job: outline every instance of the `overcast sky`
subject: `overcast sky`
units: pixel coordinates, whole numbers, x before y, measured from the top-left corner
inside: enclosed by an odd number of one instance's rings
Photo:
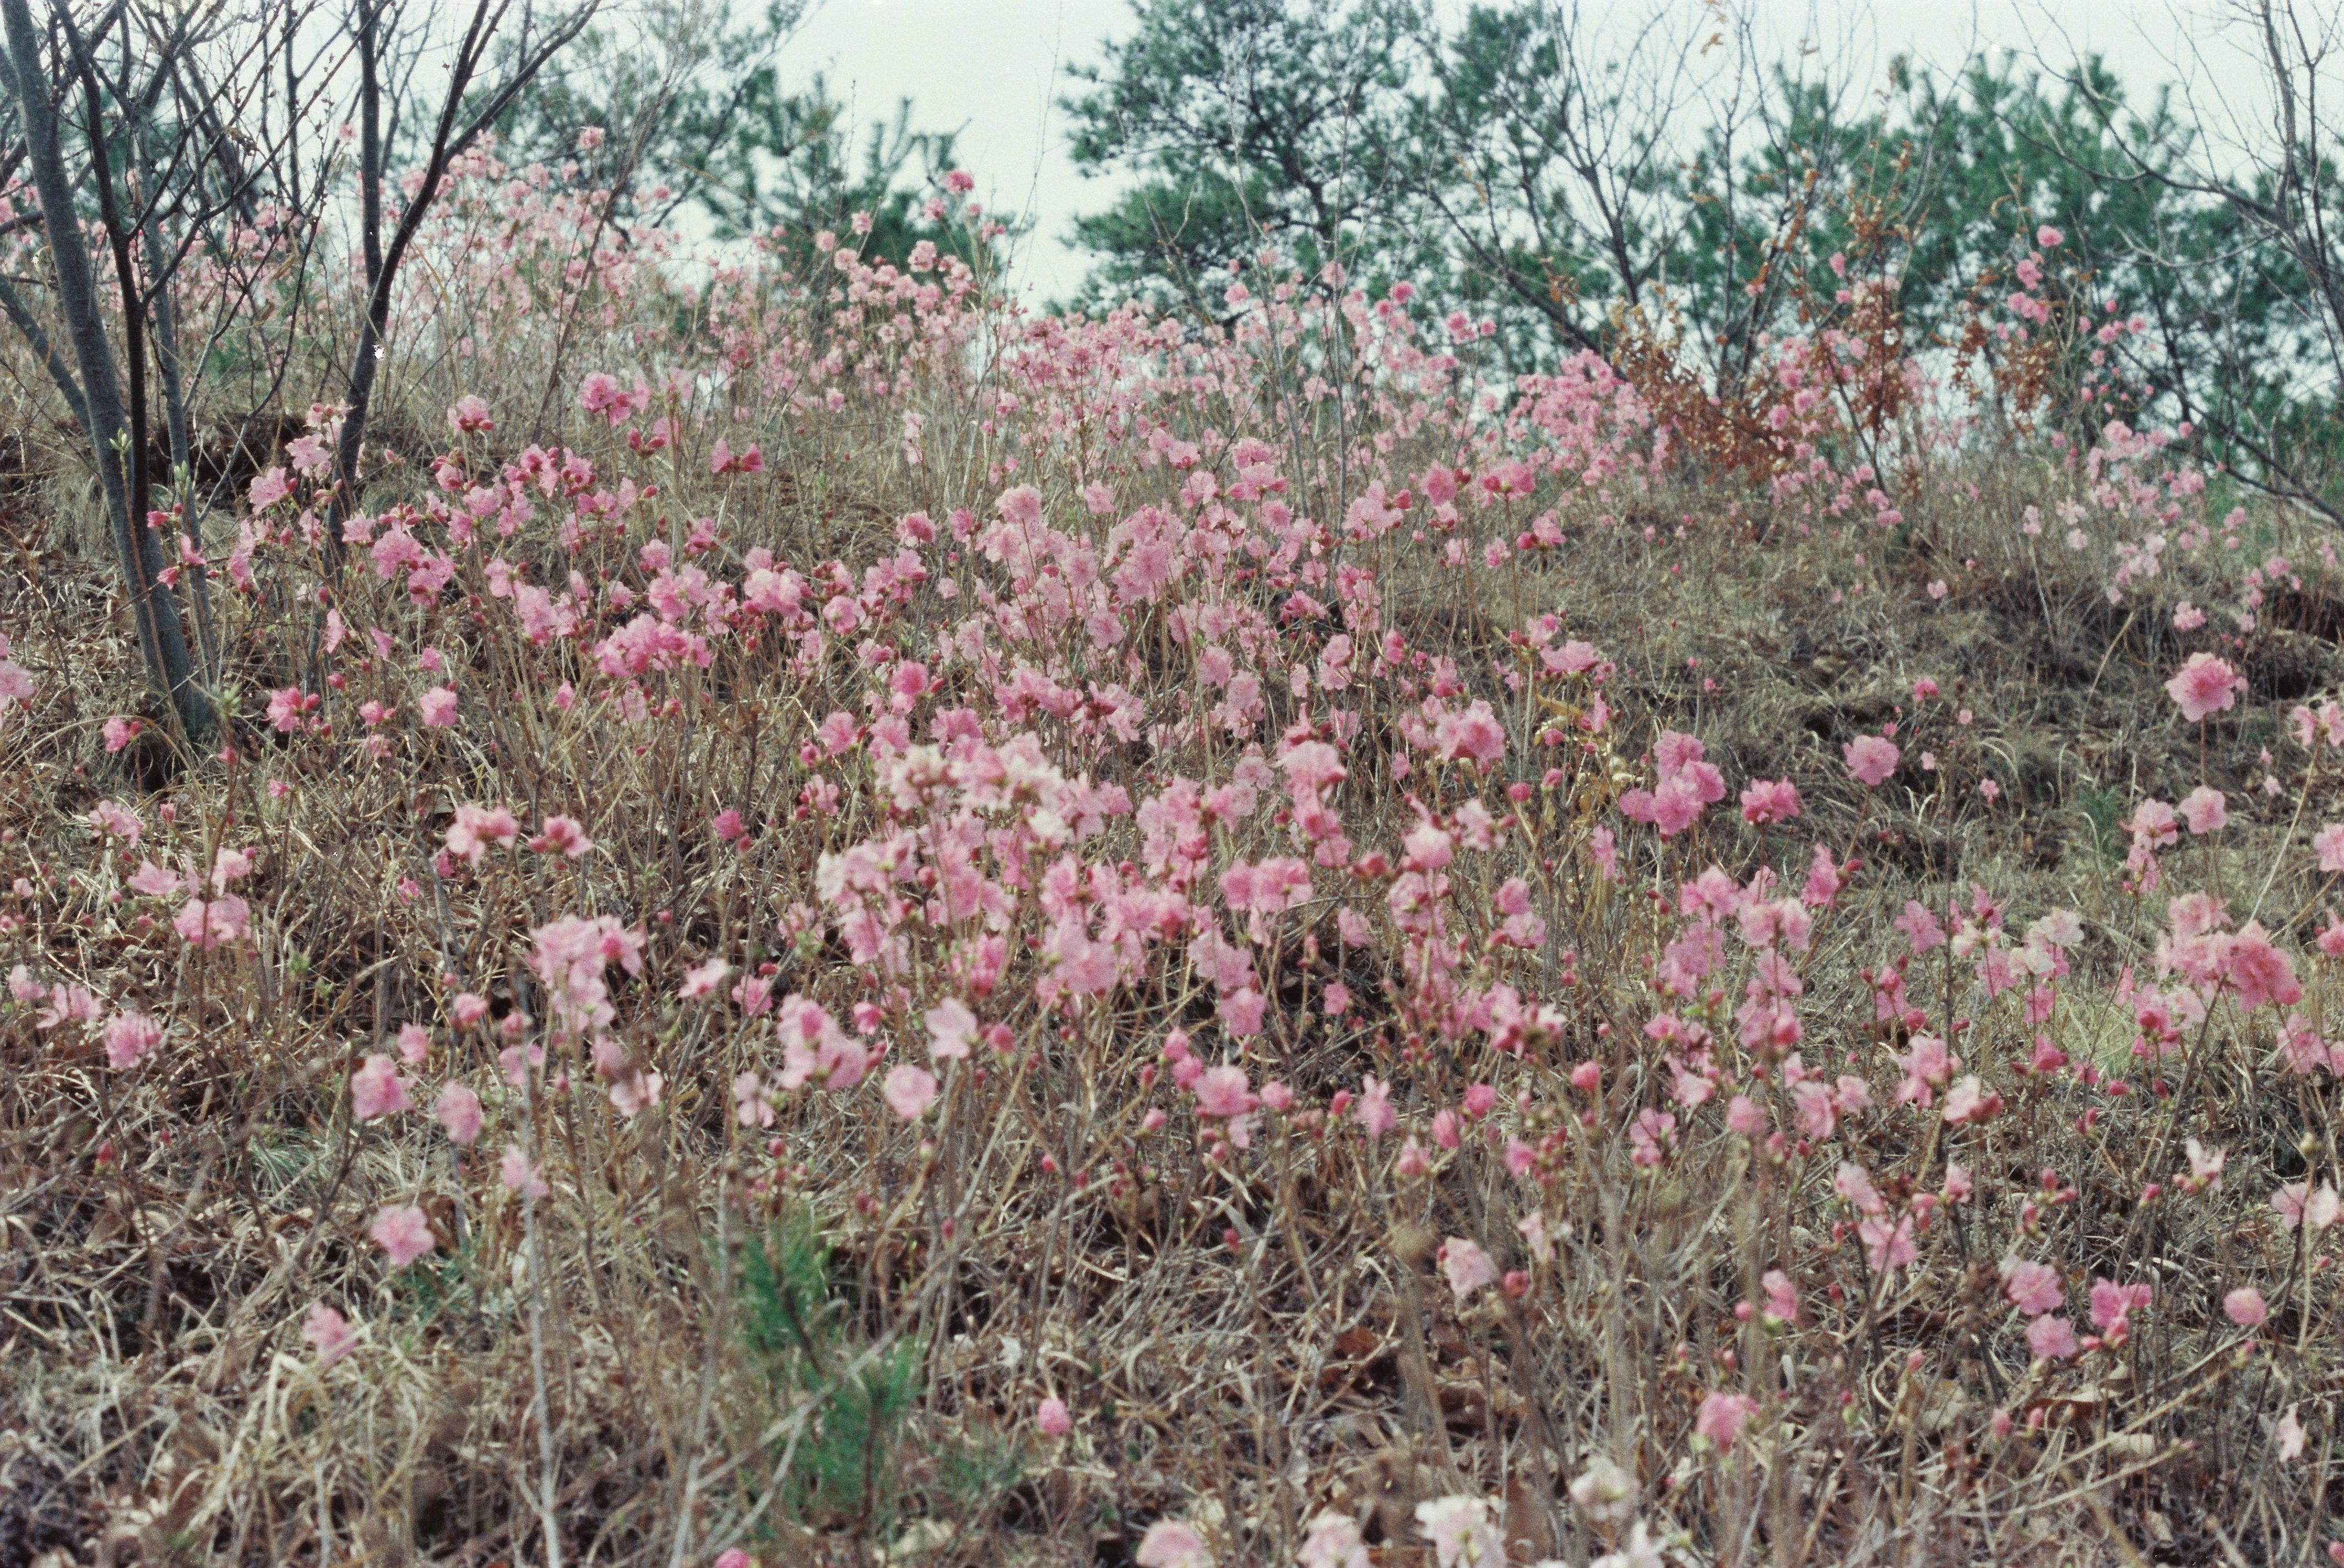
[[[1127,0],[821,0],[790,47],[793,77],[826,70],[834,92],[854,107],[858,122],[891,113],[898,98],[910,97],[916,126],[960,131],[959,161],[979,177],[979,194],[993,209],[1030,217],[1035,224],[1012,274],[1024,290],[1041,298],[1071,293],[1088,264],[1070,242],[1071,219],[1105,205],[1113,187],[1077,174],[1065,150],[1066,117],[1058,107],[1067,63],[1096,61],[1101,39],[1118,35],[1130,25]],[[2239,107],[2251,96],[2253,71],[2218,24],[2232,9],[2221,0],[1979,0],[1975,5],[1913,0],[1874,6],[1852,0],[1761,0],[1755,13],[1786,44],[1814,38],[1850,56],[1856,68],[1874,72],[1899,52],[1949,64],[1977,45],[2063,66],[2078,52],[2102,52],[2128,84],[2142,89],[2206,57],[2196,87]],[[1627,0],[1610,7],[1587,0],[1588,15],[1645,16],[1660,5],[1694,13],[1699,0]]]

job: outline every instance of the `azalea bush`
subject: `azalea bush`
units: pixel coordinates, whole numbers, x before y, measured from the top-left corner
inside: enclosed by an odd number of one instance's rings
[[[1449,1564],[2306,1559],[2331,1553],[2339,1371],[2335,1110],[2344,931],[2332,551],[2114,421],[2087,447],[1978,419],[1975,386],[1893,351],[1889,303],[1771,353],[1767,389],[1727,409],[1601,356],[1508,379],[1480,323],[1267,262],[1214,333],[1143,313],[1035,318],[949,251],[866,260],[853,229],[694,265],[667,236],[609,234],[591,197],[477,150],[463,160],[400,305],[405,403],[359,507],[335,507],[337,409],[313,406],[242,486],[235,535],[211,550],[230,737],[199,753],[133,692],[72,571],[18,582],[5,649],[9,1320],[0,1524],[35,1550],[212,1559]],[[1985,334],[2013,365],[2056,320],[2056,232]]]

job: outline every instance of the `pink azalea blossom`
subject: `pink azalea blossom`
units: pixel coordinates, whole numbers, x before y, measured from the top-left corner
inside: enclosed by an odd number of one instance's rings
[[[508,1144],[500,1160],[500,1178],[503,1186],[530,1200],[542,1199],[551,1189],[518,1144]]]
[[[721,957],[713,957],[688,970],[677,993],[679,999],[690,1000],[715,993],[731,972],[731,966]]]
[[[2228,822],[2223,792],[2201,785],[2183,799],[2178,807],[2179,814],[2193,835],[2200,835],[2221,829]]]
[[[1488,1502],[1468,1495],[1450,1495],[1418,1503],[1415,1512],[1420,1533],[1433,1543],[1437,1568],[1501,1568],[1506,1557],[1502,1536],[1490,1518]]]
[[[2080,1347],[2068,1319],[2058,1316],[2040,1316],[2028,1322],[2026,1337],[2031,1355],[2038,1361],[2054,1361],[2070,1359],[2078,1353]]]
[[[2004,1259],[2000,1268],[2006,1295],[2026,1316],[2034,1317],[2057,1310],[2065,1298],[2058,1270],[2040,1262],[2012,1258]]]
[[[2186,721],[2198,723],[2216,713],[2230,709],[2246,684],[2242,677],[2224,660],[2203,652],[2191,654],[2181,670],[2166,683],[2165,690],[2179,707]]]
[[[2322,1231],[2336,1222],[2339,1216],[2339,1199],[2337,1189],[2326,1181],[2316,1190],[2311,1190],[2304,1181],[2282,1185],[2272,1195],[2270,1204],[2278,1213],[2283,1228],[2291,1229],[2302,1225],[2314,1232]]]
[[[1040,1401],[1035,1415],[1035,1427],[1044,1437],[1056,1438],[1066,1436],[1073,1428],[1072,1415],[1063,1401],[1054,1396]]]
[[[2281,1462],[2291,1462],[2300,1456],[2306,1444],[2306,1434],[2299,1418],[2297,1405],[2289,1404],[2273,1429],[2273,1446]]]
[[[1133,1559],[1138,1568],[1213,1568],[1214,1559],[1199,1535],[1192,1527],[1179,1521],[1162,1519],[1151,1524],[1142,1538]]]
[[[905,1121],[915,1121],[923,1116],[938,1097],[938,1081],[935,1075],[917,1066],[901,1063],[890,1070],[883,1083],[883,1096],[893,1111]]]
[[[201,950],[211,950],[225,943],[233,943],[244,937],[249,920],[249,908],[242,898],[231,895],[207,899],[197,897],[190,900],[173,919],[173,927],[190,946]]]
[[[163,1037],[164,1028],[160,1023],[144,1014],[133,1011],[118,1014],[106,1022],[102,1034],[109,1067],[119,1072],[135,1067],[148,1055]]]
[[[433,1114],[453,1141],[460,1145],[470,1146],[479,1138],[483,1120],[482,1109],[477,1096],[471,1089],[460,1084],[450,1083],[444,1086],[435,1101]]]
[[[1715,1443],[1721,1452],[1730,1452],[1744,1426],[1758,1409],[1756,1400],[1744,1394],[1714,1391],[1704,1398],[1696,1413],[1695,1433]]]
[[[454,821],[444,836],[449,854],[474,866],[480,865],[491,845],[510,845],[518,837],[519,826],[510,811],[503,807],[487,808],[473,804],[460,804],[456,809]]]
[[[1206,1070],[1192,1087],[1197,1101],[1197,1113],[1207,1118],[1228,1118],[1243,1117],[1256,1108],[1259,1102],[1249,1087],[1248,1076],[1241,1067],[1228,1064]]]
[[[355,1346],[358,1331],[337,1309],[321,1300],[311,1306],[302,1326],[301,1336],[313,1347],[318,1367],[329,1366],[347,1356]]]
[[[413,1108],[406,1082],[399,1075],[396,1062],[388,1054],[369,1054],[361,1068],[351,1077],[350,1087],[354,1116],[363,1122]]]
[[[930,1056],[936,1060],[965,1058],[969,1055],[970,1046],[978,1030],[978,1021],[966,1006],[956,997],[948,997],[924,1013],[924,1020],[930,1033]]]
[[[1800,815],[1801,804],[1797,790],[1790,780],[1755,780],[1743,789],[1740,797],[1741,811],[1745,820],[1756,825],[1786,822]]]
[[[394,1268],[403,1269],[436,1249],[436,1242],[427,1216],[421,1208],[413,1206],[387,1206],[379,1211],[369,1229],[369,1238],[389,1255]]]
[[[1481,1289],[1498,1281],[1499,1271],[1494,1262],[1478,1244],[1467,1239],[1450,1237],[1444,1241],[1438,1253],[1438,1260],[1457,1300],[1461,1302]]]
[[[558,853],[571,860],[581,858],[594,847],[593,841],[588,837],[582,825],[575,818],[558,814],[545,818],[540,834],[530,840],[530,848],[540,853]]]
[[[1849,774],[1868,787],[1878,787],[1894,773],[1900,759],[1899,748],[1893,743],[1879,735],[1864,734],[1843,746],[1844,756]]]
[[[1313,1518],[1296,1555],[1299,1568],[1371,1568],[1371,1560],[1359,1525],[1349,1514],[1328,1509]]]

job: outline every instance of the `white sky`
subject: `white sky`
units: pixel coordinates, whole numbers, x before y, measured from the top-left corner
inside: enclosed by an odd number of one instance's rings
[[[1068,239],[1073,217],[1102,207],[1114,193],[1110,182],[1084,180],[1066,153],[1065,65],[1097,60],[1099,41],[1128,27],[1126,0],[820,0],[785,55],[784,76],[796,80],[824,69],[834,93],[852,106],[857,123],[892,113],[898,98],[912,98],[915,127],[960,131],[959,161],[979,177],[978,195],[992,209],[1031,217],[1035,224],[1011,274],[1023,290],[1043,298],[1072,293],[1088,264]],[[1857,0],[1751,0],[1752,14],[1792,48],[1806,38],[1853,56],[1854,68],[1876,71],[1899,52],[1949,65],[1975,46],[2010,50],[2061,68],[2081,52],[2103,52],[2128,86],[2143,96],[2154,83],[2194,75],[2208,108],[2250,100],[2255,73],[2221,24],[2236,13],[2224,0],[1903,0],[1873,7]],[[1625,20],[1668,9],[1697,14],[1699,0],[1587,0],[1587,16]],[[2337,0],[2310,0],[2332,25]]]

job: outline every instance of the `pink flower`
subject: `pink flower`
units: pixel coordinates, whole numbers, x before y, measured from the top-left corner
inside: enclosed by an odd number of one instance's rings
[[[613,376],[601,372],[595,372],[587,376],[582,383],[580,399],[581,407],[586,412],[602,414],[610,426],[614,428],[624,422],[633,410],[633,401]]]
[[[731,966],[720,957],[712,957],[705,962],[688,970],[677,994],[680,999],[693,999],[716,992],[731,971]]]
[[[518,836],[518,824],[511,813],[504,807],[486,808],[471,804],[460,804],[456,808],[455,820],[447,831],[445,842],[449,854],[474,866],[480,865],[490,844],[511,844]]]
[[[452,1021],[459,1029],[468,1028],[478,1023],[487,1016],[490,1006],[486,999],[475,994],[467,992],[459,994],[450,1001],[450,1014]]]
[[[2289,1404],[2273,1430],[2273,1441],[2278,1456],[2282,1462],[2291,1462],[2300,1455],[2306,1443],[2306,1434],[2299,1421],[2297,1405]]]
[[[2315,834],[2311,841],[2320,871],[2331,874],[2344,872],[2344,824],[2330,824],[2325,825]]]
[[[361,1068],[351,1077],[350,1087],[354,1115],[363,1122],[413,1108],[406,1086],[391,1056],[384,1054],[369,1055]]]
[[[109,754],[118,753],[126,747],[139,731],[142,721],[116,716],[106,719],[102,730],[105,749]]]
[[[2191,654],[2183,667],[2166,683],[2165,690],[2181,709],[2185,721],[2200,723],[2214,713],[2232,708],[2246,682],[2226,661],[2203,652]]]
[[[2339,1199],[2336,1188],[2326,1182],[2315,1192],[2309,1189],[2307,1182],[2297,1182],[2282,1186],[2273,1193],[2270,1202],[2278,1214],[2283,1228],[2292,1229],[2301,1224],[2315,1232],[2324,1230],[2339,1218]]]
[[[2240,1006],[2251,1009],[2269,1003],[2289,1007],[2301,998],[2302,991],[2288,955],[2270,943],[2268,932],[2257,922],[2252,922],[2222,945],[2223,974],[2235,991]]]
[[[1389,1101],[1389,1085],[1369,1074],[1364,1077],[1361,1092],[1355,1107],[1355,1115],[1370,1139],[1379,1138],[1397,1126],[1398,1115]]]
[[[918,1120],[936,1099],[939,1082],[933,1074],[916,1066],[907,1063],[898,1065],[889,1072],[883,1083],[883,1097],[894,1113],[906,1121]]]
[[[777,1080],[780,1088],[796,1090],[811,1080],[829,1090],[847,1090],[862,1080],[871,1062],[872,1052],[865,1045],[846,1036],[823,1008],[802,995],[793,994],[783,1002],[777,1021],[784,1049],[784,1067]]]
[[[180,891],[188,885],[180,875],[164,869],[150,861],[142,861],[139,870],[129,878],[129,886],[135,891],[146,896],[168,896]]]
[[[2026,1336],[2031,1354],[2038,1361],[2049,1361],[2066,1360],[2077,1354],[2080,1348],[2068,1320],[2058,1316],[2042,1316],[2036,1319],[2027,1325]]]
[[[2037,246],[2046,250],[2056,248],[2064,243],[2064,235],[2060,229],[2046,225],[2038,228],[2036,238]]]
[[[549,1195],[551,1189],[518,1144],[508,1144],[500,1161],[500,1179],[507,1189],[521,1194],[526,1200],[541,1199]]]
[[[86,987],[76,984],[61,983],[49,988],[47,1005],[35,1026],[42,1029],[51,1029],[68,1022],[94,1023],[99,1013],[99,1005],[94,994]]]
[[[2228,824],[2225,795],[2219,791],[2201,784],[2179,804],[2179,814],[2194,836],[2219,830]]]
[[[949,997],[925,1012],[924,1021],[930,1032],[930,1054],[934,1060],[965,1058],[979,1027],[978,1021],[966,1006],[956,997]]]
[[[2004,1103],[1998,1093],[1985,1089],[1977,1075],[1968,1075],[1947,1091],[1942,1115],[1947,1124],[1981,1123],[1990,1119],[2001,1110]]]
[[[212,950],[223,942],[234,942],[244,936],[250,915],[246,901],[231,895],[207,900],[199,897],[190,900],[174,918],[173,927],[188,944],[201,950]]]
[[[2261,1292],[2253,1287],[2241,1287],[2231,1290],[2223,1298],[2223,1310],[2233,1323],[2241,1329],[2253,1330],[2267,1320],[2268,1309]]]
[[[1042,1400],[1036,1411],[1035,1423],[1037,1431],[1046,1438],[1063,1437],[1072,1430],[1073,1421],[1067,1407],[1063,1401],[1054,1396]]]
[[[160,1042],[164,1033],[163,1025],[149,1017],[134,1011],[117,1015],[107,1020],[102,1032],[109,1067],[116,1070],[126,1070],[136,1065]]]
[[[1600,1452],[1591,1457],[1586,1470],[1569,1483],[1568,1493],[1573,1502],[1595,1523],[1616,1528],[1628,1522],[1637,1512],[1638,1483],[1633,1474]]]
[[[1494,1262],[1478,1244],[1467,1239],[1450,1237],[1438,1251],[1438,1260],[1457,1300],[1461,1303],[1478,1290],[1497,1281],[1500,1273]]]
[[[1464,1495],[1450,1495],[1419,1503],[1415,1511],[1420,1533],[1433,1543],[1438,1568],[1483,1568],[1487,1565],[1502,1565],[1506,1558],[1502,1538],[1489,1516],[1489,1503],[1479,1498]]]
[[[2154,1287],[2146,1281],[2125,1287],[2105,1278],[2093,1280],[2089,1292],[2089,1308],[2092,1323],[2112,1345],[2120,1343],[2126,1336],[2130,1310],[2147,1308],[2153,1300]]]
[[[1133,1558],[1138,1568],[1213,1568],[1213,1557],[1196,1531],[1186,1523],[1164,1518],[1148,1526]]]
[[[282,467],[274,467],[252,480],[248,491],[248,501],[254,512],[266,511],[290,494],[292,488]]]
[[[2057,1310],[2065,1297],[2057,1270],[2041,1262],[2006,1258],[2000,1267],[2006,1296],[2027,1317],[2035,1317]]]
[[[595,846],[578,820],[566,815],[554,815],[545,818],[540,834],[530,841],[530,848],[540,853],[559,853],[571,859],[580,859]]]
[[[136,814],[113,800],[100,800],[89,814],[89,821],[99,831],[122,839],[126,845],[136,845],[143,835],[143,824]]]
[[[426,690],[418,697],[418,706],[423,724],[428,727],[454,727],[458,721],[459,699],[452,687],[440,686]]]
[[[394,1267],[403,1269],[436,1249],[436,1241],[424,1209],[415,1206],[388,1206],[379,1210],[369,1228],[369,1238],[388,1254]]]
[[[1801,804],[1796,787],[1788,780],[1755,780],[1744,788],[1740,797],[1742,815],[1754,826],[1788,821],[1800,815]]]
[[[330,1365],[346,1356],[355,1346],[357,1335],[355,1329],[338,1310],[320,1300],[313,1304],[305,1319],[301,1331],[303,1338],[313,1347],[319,1367]]]
[[[1246,1071],[1240,1067],[1229,1063],[1206,1070],[1192,1087],[1197,1101],[1198,1114],[1208,1118],[1226,1118],[1243,1117],[1255,1109],[1259,1102],[1251,1090]]]
[[[1746,1394],[1714,1391],[1705,1397],[1696,1413],[1695,1433],[1715,1443],[1721,1452],[1730,1452],[1743,1428],[1757,1410],[1756,1401]]]
[[[1866,1218],[1858,1223],[1858,1236],[1865,1249],[1866,1261],[1875,1271],[1886,1273],[1916,1261],[1919,1253],[1914,1236],[1914,1219],[1909,1213],[1892,1221],[1884,1214]]]
[[[1943,929],[1931,911],[1916,901],[1907,900],[1902,914],[1892,924],[1894,928],[1904,933],[1915,956],[1922,955],[1945,943],[1946,939]]]
[[[455,1143],[468,1146],[476,1141],[481,1130],[483,1116],[480,1101],[472,1090],[460,1084],[450,1083],[443,1087],[435,1102],[433,1114]]]
[[[1878,735],[1866,734],[1846,744],[1842,750],[1850,774],[1868,787],[1877,787],[1894,774],[1901,758],[1899,749],[1891,742]]]
[[[1619,797],[1619,808],[1625,816],[1654,825],[1664,839],[1684,830],[1696,822],[1706,806],[1723,798],[1725,790],[1721,774],[1705,758],[1704,744],[1690,734],[1671,731],[1662,733],[1652,744],[1657,781],[1652,790],[1632,790]]]
[[[1349,1515],[1329,1509],[1313,1518],[1296,1557],[1300,1568],[1370,1568],[1370,1559],[1359,1525]]]

